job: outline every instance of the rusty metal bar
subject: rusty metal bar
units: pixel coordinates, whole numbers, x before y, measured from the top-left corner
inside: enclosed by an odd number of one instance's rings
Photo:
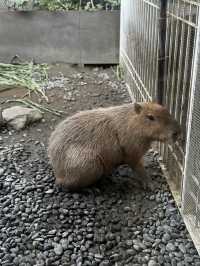
[[[164,91],[165,75],[165,59],[166,61],[165,55],[165,51],[166,35],[166,31],[167,11],[167,0],[160,0],[160,9],[159,28],[159,41],[158,60],[158,73],[157,92],[157,99],[158,103],[162,104],[163,102]]]

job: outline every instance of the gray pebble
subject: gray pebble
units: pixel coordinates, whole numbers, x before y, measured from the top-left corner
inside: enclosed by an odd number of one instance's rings
[[[126,244],[128,247],[133,246],[133,241],[132,240],[128,240],[127,239]]]
[[[151,260],[148,262],[148,266],[159,266],[159,264],[153,260]]]
[[[55,254],[59,256],[63,254],[63,249],[62,245],[58,244],[55,244],[54,249]]]
[[[50,189],[45,192],[46,194],[50,194],[54,193],[54,189]]]
[[[0,168],[0,176],[3,175],[5,170],[2,168]]]
[[[162,241],[166,243],[171,239],[171,238],[170,234],[166,233],[163,235]]]
[[[176,248],[172,243],[168,243],[166,246],[166,250],[170,252],[177,250],[176,249]]]
[[[126,252],[126,254],[131,256],[136,254],[136,251],[132,249],[127,249]]]
[[[178,245],[179,250],[184,254],[186,253],[186,249],[184,245],[183,244],[179,244],[181,245]]]

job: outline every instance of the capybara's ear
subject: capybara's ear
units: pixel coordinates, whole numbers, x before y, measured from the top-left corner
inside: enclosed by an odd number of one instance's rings
[[[140,114],[142,110],[142,106],[138,103],[134,103],[134,108],[136,113],[139,114]]]

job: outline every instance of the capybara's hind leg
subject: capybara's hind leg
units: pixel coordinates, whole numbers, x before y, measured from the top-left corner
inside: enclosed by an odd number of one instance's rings
[[[83,183],[81,179],[76,176],[77,177],[73,176],[66,176],[63,181],[62,184],[62,185],[64,188],[65,189],[73,192],[78,191],[85,187],[87,187],[87,184]],[[91,182],[90,183],[91,185]]]
[[[56,176],[56,180],[55,181],[56,185],[64,185],[65,181],[65,180],[64,176],[60,177],[62,176],[57,177],[59,176]]]
[[[70,176],[62,174],[63,175],[56,175],[56,172],[55,174],[55,182],[57,186],[62,187],[65,189],[73,191],[74,190],[76,190],[78,181],[78,178],[71,175]]]
[[[87,187],[91,186],[92,185],[97,182],[100,177],[101,177],[102,173],[102,172],[99,168],[99,171],[95,169],[93,170],[95,171],[91,171],[85,172],[84,174],[78,173],[80,174],[75,176],[73,175],[69,175],[67,174],[64,179],[64,181],[62,178],[63,183],[62,183],[64,187],[72,191],[81,189]]]
[[[58,185],[64,185],[65,179],[65,175],[64,170],[62,170],[54,169],[55,179],[55,183]]]
[[[67,188],[71,189],[72,190],[87,187],[92,185],[98,181],[103,174],[103,166],[102,166],[100,161],[96,158],[92,159],[84,160],[84,164],[83,164],[80,159],[80,165],[76,165],[76,167],[68,168],[65,173],[64,181],[63,185]]]
[[[76,145],[71,145],[67,150],[62,159],[62,161],[56,165],[55,169],[56,183],[61,184],[66,188],[73,190],[89,186],[95,183],[103,174],[104,168],[100,159],[100,158],[94,149]]]

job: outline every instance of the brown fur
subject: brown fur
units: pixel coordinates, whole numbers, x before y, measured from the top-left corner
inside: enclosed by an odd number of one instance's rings
[[[76,189],[88,186],[96,182],[103,175],[109,174],[117,166],[123,163],[127,163],[138,172],[139,176],[143,179],[146,174],[142,162],[142,158],[149,148],[153,141],[165,141],[173,139],[175,141],[180,134],[180,127],[165,108],[155,103],[132,103],[115,107],[94,109],[94,110],[80,112],[68,118],[59,124],[51,136],[49,142],[48,154],[55,173],[57,183],[61,184],[70,189]]]

